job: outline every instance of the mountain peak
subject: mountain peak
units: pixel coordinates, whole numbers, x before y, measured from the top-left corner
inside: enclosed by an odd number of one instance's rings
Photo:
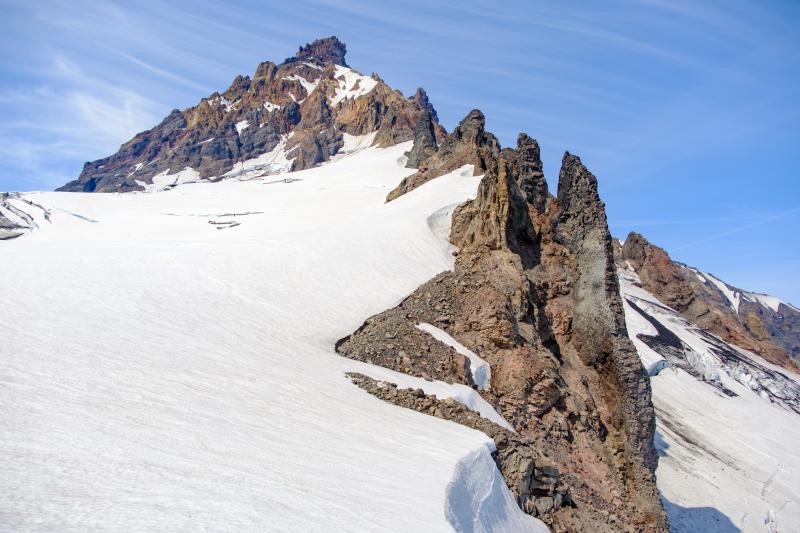
[[[294,57],[286,59],[284,63],[289,63],[297,61],[305,61],[318,62],[322,64],[335,64],[347,67],[345,60],[346,50],[346,45],[335,36],[315,40],[311,43],[304,46],[300,46],[297,53]]]

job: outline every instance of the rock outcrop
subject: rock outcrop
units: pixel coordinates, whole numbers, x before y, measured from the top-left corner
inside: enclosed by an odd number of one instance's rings
[[[448,346],[420,332],[416,325],[426,322],[444,330],[491,365],[491,388],[479,392],[517,431],[513,448],[551,466],[557,474],[561,502],[555,505],[553,496],[516,491],[517,478],[500,469],[524,510],[542,518],[555,531],[667,531],[666,518],[655,487],[654,417],[648,379],[626,332],[614,265],[612,242],[594,176],[571,154],[564,157],[557,199],[548,195],[536,142],[522,134],[516,150],[500,150],[495,142],[475,199],[460,206],[453,215],[451,241],[459,248],[453,271],[440,274],[417,289],[396,307],[370,318],[359,330],[336,344],[339,354],[425,378],[474,385],[468,360]],[[495,438],[497,434],[459,412],[448,416],[427,396],[409,404],[398,391],[369,391],[389,401],[477,428]],[[476,113],[460,127],[458,139],[490,138]],[[442,157],[447,139],[428,161]],[[446,169],[451,163],[443,160],[437,163]]]
[[[630,233],[618,252],[618,264],[627,263],[637,274],[643,287],[697,326],[716,335],[725,341],[760,355],[769,361],[797,373],[796,361],[800,353],[800,311],[781,303],[776,310],[761,303],[756,295],[740,290],[697,270],[672,260],[666,251],[648,242],[646,238],[637,233]]]
[[[474,165],[474,175],[479,175],[485,173],[491,163],[499,154],[500,146],[495,136],[485,131],[485,117],[480,110],[475,109],[471,111],[447,137],[440,144],[437,152],[419,163],[419,171],[403,180],[387,197],[387,201],[391,201],[433,179],[453,171],[465,165]]]
[[[334,36],[301,47],[296,55],[279,65],[268,61],[259,64],[252,78],[239,75],[226,91],[203,98],[198,105],[184,110],[174,110],[159,124],[150,130],[138,134],[111,156],[85,164],[80,176],[58,190],[77,192],[124,192],[140,190],[154,183],[154,176],[169,183],[170,177],[188,169],[195,180],[264,175],[306,169],[327,161],[343,147],[345,135],[359,136],[375,133],[374,144],[384,147],[414,139],[415,128],[423,111],[430,113],[432,131],[437,142],[446,136],[424,91],[420,89],[409,99],[391,88],[376,76],[365,76],[347,67],[345,60],[346,47]],[[272,153],[267,164],[254,159]]]
[[[346,67],[348,66],[345,61],[346,49],[346,45],[340,41],[334,36],[316,40],[312,43],[300,47],[295,57],[287,58],[286,63],[297,61],[309,61],[324,64],[334,64]]]
[[[421,161],[425,160],[438,150],[431,112],[427,110],[423,110],[420,114],[414,132],[414,142],[411,150],[406,153],[408,160],[406,166],[410,168],[418,168]]]

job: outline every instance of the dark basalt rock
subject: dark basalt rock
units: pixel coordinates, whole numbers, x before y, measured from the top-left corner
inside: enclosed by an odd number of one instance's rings
[[[517,177],[519,187],[525,196],[527,202],[535,208],[537,212],[541,213],[545,211],[546,204],[550,196],[544,176],[539,146],[536,140],[523,133],[518,136],[516,150],[513,157],[509,157],[509,162],[512,166],[511,174]]]
[[[406,167],[413,168],[418,168],[421,161],[425,160],[438,150],[430,111],[426,109],[420,113],[414,132],[414,143],[411,151],[406,153],[408,159]]]

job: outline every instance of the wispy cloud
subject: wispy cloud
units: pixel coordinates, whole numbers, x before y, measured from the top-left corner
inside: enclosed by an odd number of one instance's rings
[[[681,245],[672,248],[672,251],[676,252],[718,240],[731,235],[743,232],[750,229],[786,218],[796,213],[800,212],[800,206],[784,211],[765,217],[753,222],[732,228],[723,232],[712,235],[705,238]]]

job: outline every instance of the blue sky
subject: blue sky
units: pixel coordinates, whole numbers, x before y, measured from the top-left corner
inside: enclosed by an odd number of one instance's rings
[[[366,73],[374,72],[406,94],[423,85],[448,130],[474,106],[485,112],[488,128],[509,146],[523,130],[539,140],[551,190],[555,190],[560,159],[565,149],[578,154],[599,178],[613,233],[621,237],[636,229],[677,258],[744,288],[771,293],[800,304],[800,175],[800,2],[624,0],[605,2],[372,2],[348,1],[239,2],[79,1],[0,1],[0,190],[51,189],[78,176],[83,162],[109,155],[135,133],[153,126],[172,109],[195,105],[201,97],[225,88],[238,73],[251,74],[262,59],[278,61],[293,54],[299,44],[334,33],[348,45],[348,64]]]

